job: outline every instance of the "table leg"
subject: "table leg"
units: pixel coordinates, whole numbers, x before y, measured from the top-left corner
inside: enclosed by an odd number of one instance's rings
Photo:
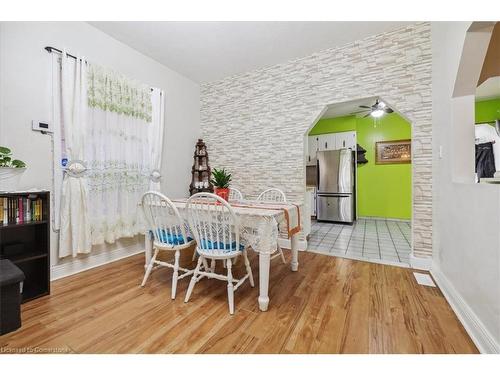
[[[146,232],[145,237],[145,268],[148,266],[152,256],[152,241],[151,236],[149,232]]]
[[[259,253],[259,283],[260,293],[258,299],[259,307],[261,311],[267,311],[269,303],[268,291],[269,287],[269,282],[270,260],[270,253]]]
[[[299,253],[298,246],[298,234],[294,234],[291,238],[291,252],[292,256],[291,265],[291,270],[294,271],[298,271],[298,264],[299,266],[298,259],[298,251]]]

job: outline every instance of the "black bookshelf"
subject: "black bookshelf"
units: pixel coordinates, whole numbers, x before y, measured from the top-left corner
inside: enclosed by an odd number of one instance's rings
[[[46,295],[50,294],[50,193],[46,191],[0,193],[0,200],[7,198],[11,202],[18,202],[13,208],[8,204],[7,215],[8,222],[4,222],[4,212],[0,212],[0,258],[9,259],[24,272],[26,278],[23,285],[22,303]],[[27,216],[27,205],[35,204],[32,202],[37,202],[38,206],[35,211],[38,215],[34,216],[30,207]],[[18,217],[21,210],[23,218]],[[20,211],[19,205],[23,206]]]

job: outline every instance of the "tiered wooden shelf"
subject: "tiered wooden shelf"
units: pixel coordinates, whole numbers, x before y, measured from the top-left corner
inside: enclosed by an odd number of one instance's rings
[[[24,272],[26,278],[23,285],[22,302],[24,302],[46,295],[50,294],[50,193],[45,191],[30,192],[16,192],[8,193],[0,192],[0,199],[7,198],[13,198],[17,199],[22,198],[27,199],[28,202],[37,199],[41,199],[41,217],[37,220],[33,220],[21,222],[16,222],[15,219],[5,223],[3,222],[4,212],[0,212],[0,258],[9,259]]]
[[[208,192],[213,193],[214,189],[210,181],[211,174],[211,170],[209,164],[209,159],[206,146],[202,139],[198,139],[198,141],[195,146],[194,159],[192,170],[192,180],[189,189],[190,195],[192,195],[201,192]]]

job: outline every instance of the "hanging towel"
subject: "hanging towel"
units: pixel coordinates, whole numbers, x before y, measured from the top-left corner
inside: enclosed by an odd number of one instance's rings
[[[489,178],[493,177],[496,171],[494,154],[493,151],[493,142],[488,142],[486,143],[478,144],[475,146],[476,164],[476,172],[479,179],[484,178]]]

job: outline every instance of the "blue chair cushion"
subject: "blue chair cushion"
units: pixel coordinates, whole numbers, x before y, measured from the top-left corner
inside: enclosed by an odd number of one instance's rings
[[[158,230],[158,238],[159,236],[161,242],[164,243],[172,245],[181,245],[186,243],[186,242],[183,237],[182,234],[177,235],[170,233],[168,233],[164,230]],[[188,236],[187,238],[187,242],[193,241],[192,240],[192,238]]]
[[[224,243],[220,241],[218,242],[213,242],[209,240],[202,240],[201,242],[201,246],[199,246],[203,249],[216,250],[227,250],[224,252],[230,252],[240,250],[238,251],[243,251],[246,247],[242,244],[239,245],[239,249],[236,249],[236,243],[234,240],[231,244],[227,243]]]

